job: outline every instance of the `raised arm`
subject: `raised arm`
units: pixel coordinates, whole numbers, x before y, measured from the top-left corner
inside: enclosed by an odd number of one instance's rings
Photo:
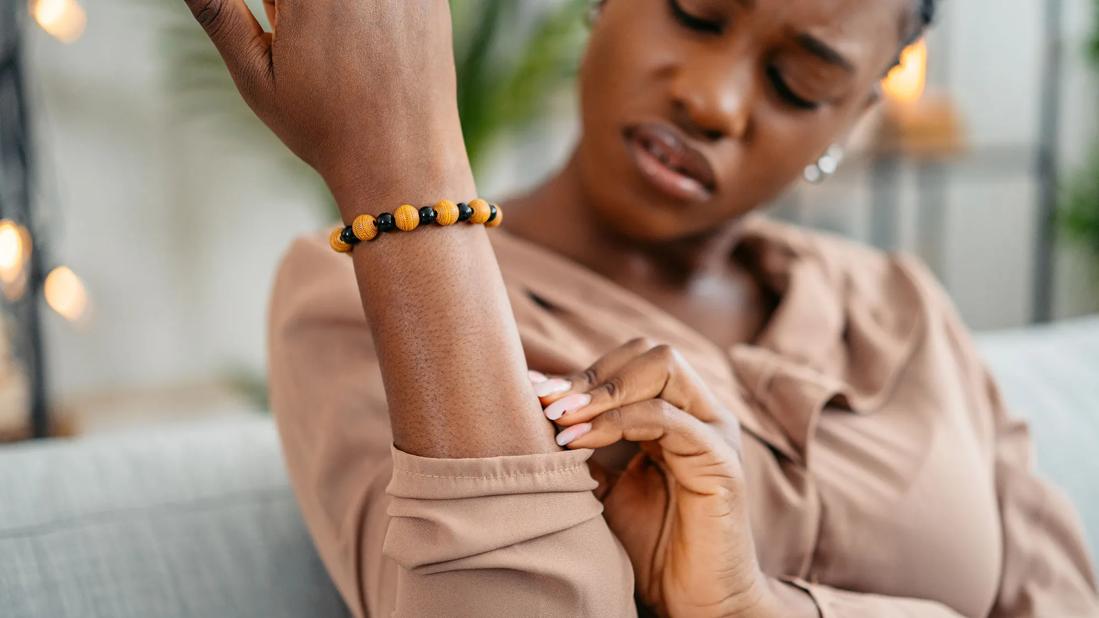
[[[585,462],[590,453],[560,452],[526,374],[526,363],[495,255],[483,226],[462,224],[424,229],[359,245],[352,256],[363,312],[346,309],[351,266],[316,246],[297,242],[280,268],[271,308],[269,353],[272,402],[294,491],[320,555],[353,615],[565,615],[634,616],[633,577],[627,557],[604,521]],[[470,200],[477,194],[463,145],[457,111],[449,8],[446,0],[280,0],[266,5],[276,24],[274,36],[264,34],[242,0],[186,0],[221,53],[241,93],[255,112],[293,151],[320,172],[335,195],[343,220],[395,209],[398,205]]]
[[[259,117],[299,156],[319,172],[331,188],[345,224],[364,213],[377,214],[407,202],[418,206],[442,200],[469,201],[477,194],[464,146],[457,109],[450,11],[446,0],[363,1],[353,2],[282,0],[268,10],[276,22],[275,35],[266,35],[241,0],[187,0],[190,7],[222,55],[242,95]],[[388,400],[395,445],[407,453],[429,457],[462,458],[556,452],[552,426],[544,420],[526,374],[526,364],[495,256],[482,225],[456,225],[428,228],[359,245],[352,254],[363,306],[374,338]]]

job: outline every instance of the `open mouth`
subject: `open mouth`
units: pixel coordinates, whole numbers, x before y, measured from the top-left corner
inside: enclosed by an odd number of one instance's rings
[[[646,123],[628,126],[623,132],[623,136],[640,172],[653,186],[669,196],[682,201],[698,202],[710,200],[716,188],[716,177],[708,159],[685,140],[673,126],[660,123]]]

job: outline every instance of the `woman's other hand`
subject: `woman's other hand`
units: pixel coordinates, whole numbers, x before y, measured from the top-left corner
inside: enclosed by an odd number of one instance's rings
[[[319,0],[265,0],[275,32],[266,34],[242,0],[186,0],[189,8],[217,47],[245,101],[294,153],[316,169],[328,183],[342,209],[344,203],[392,197],[392,187],[405,187],[412,175],[418,184],[470,194],[474,189],[458,117],[450,9],[446,0],[359,1]]]
[[[571,376],[553,377],[531,372],[547,417],[559,426],[558,443],[569,448],[601,448],[623,440],[640,443],[641,450],[617,479],[604,488],[605,517],[631,558],[640,597],[663,616],[726,616],[817,615],[810,598],[764,576],[758,566],[749,519],[745,483],[740,456],[740,427],[736,415],[719,401],[676,349],[637,338],[608,353],[585,371]]]

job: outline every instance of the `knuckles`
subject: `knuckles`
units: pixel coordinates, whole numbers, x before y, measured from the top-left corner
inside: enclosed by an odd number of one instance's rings
[[[642,336],[640,337],[636,337],[630,340],[626,345],[631,349],[637,350],[639,354],[649,350],[660,345],[659,343],[647,336]]]
[[[673,346],[666,344],[661,344],[654,347],[650,352],[661,364],[668,366],[677,363],[679,359],[679,353]]]
[[[188,6],[192,12],[196,20],[202,27],[212,34],[219,28],[224,16],[226,0],[186,0]]]
[[[625,381],[623,377],[619,375],[614,375],[600,384],[599,389],[604,396],[611,401],[615,401],[623,394],[625,387]]]
[[[594,386],[600,383],[601,377],[594,366],[583,371],[580,377],[580,382],[589,386],[589,387]]]

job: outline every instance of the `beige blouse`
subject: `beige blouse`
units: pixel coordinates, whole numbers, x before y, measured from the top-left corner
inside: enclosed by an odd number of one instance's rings
[[[1033,475],[1027,426],[1008,414],[953,306],[925,268],[909,257],[888,255],[829,236],[754,217],[735,255],[782,300],[757,341],[724,349],[679,320],[609,279],[498,228],[491,233],[530,368],[553,374],[581,370],[612,348],[637,335],[665,342],[679,349],[720,398],[743,398],[744,456],[756,545],[764,572],[799,585],[813,596],[823,617],[956,616],[1099,616],[1095,579],[1075,513],[1061,493]],[[354,615],[636,616],[631,565],[605,523],[586,462],[593,451],[463,460],[426,459],[392,448],[385,395],[350,260],[329,250],[323,233],[297,239],[281,263],[270,308],[269,337],[270,392],[292,483],[321,557]],[[605,449],[593,456],[606,466],[624,466],[622,450]]]

